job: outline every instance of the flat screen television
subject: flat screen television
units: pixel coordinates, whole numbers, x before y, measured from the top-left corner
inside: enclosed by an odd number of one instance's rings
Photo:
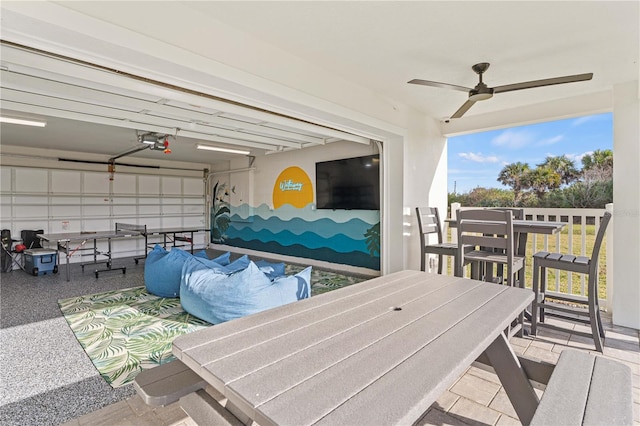
[[[316,209],[375,210],[380,210],[380,159],[378,154],[374,155],[336,160],[321,162],[316,162]]]

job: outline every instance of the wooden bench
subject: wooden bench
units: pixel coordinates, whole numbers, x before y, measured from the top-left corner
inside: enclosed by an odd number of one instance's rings
[[[206,389],[207,383],[201,377],[179,360],[175,360],[165,364],[143,371],[137,375],[134,381],[134,387],[139,395],[146,404],[153,406],[165,406],[177,401],[184,396],[202,389]]]
[[[633,425],[632,373],[630,368],[620,362],[578,351],[565,350],[561,354],[558,362],[553,371],[539,405],[535,413],[530,425]]]
[[[137,375],[134,381],[134,387],[137,393],[146,404],[152,406],[165,406],[180,400],[180,407],[198,424],[212,424],[224,426],[241,426],[248,423],[248,419],[227,403],[225,405],[208,392],[207,382],[178,359],[148,370],[143,371]],[[222,395],[217,395],[223,399]]]

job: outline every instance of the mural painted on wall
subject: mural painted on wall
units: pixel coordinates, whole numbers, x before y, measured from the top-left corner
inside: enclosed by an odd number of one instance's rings
[[[230,208],[228,199],[229,195],[226,182],[217,182],[214,186],[212,192],[212,199],[213,197],[211,216],[211,242],[216,243],[225,243],[225,233],[229,227],[230,219]]]
[[[313,204],[314,187],[305,171],[298,167],[291,167],[284,170],[278,177],[273,187],[273,209],[265,203],[249,209],[244,206],[234,206],[233,212],[253,211],[252,217],[241,217],[239,213],[229,215],[229,206],[224,204],[226,188],[223,183],[216,189],[220,194],[214,193],[220,214],[216,216],[217,220],[213,228],[218,227],[219,242],[232,246],[272,253],[380,270],[380,215],[378,210],[316,210]]]
[[[273,205],[275,209],[279,208],[285,204],[289,204],[297,208],[302,208],[313,202],[313,186],[310,179],[304,170],[298,167],[289,167],[280,173],[274,185],[272,196]]]

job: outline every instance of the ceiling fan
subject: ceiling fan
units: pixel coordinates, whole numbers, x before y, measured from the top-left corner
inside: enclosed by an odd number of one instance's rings
[[[494,87],[488,87],[483,81],[483,75],[491,65],[487,62],[483,62],[472,66],[473,71],[477,73],[479,77],[479,82],[476,86],[472,88],[451,84],[419,79],[410,80],[408,83],[451,89],[468,92],[468,100],[449,118],[460,118],[478,101],[489,99],[495,94],[518,90],[527,89],[545,86],[583,81],[592,79],[594,73],[589,73],[566,76],[518,83]]]

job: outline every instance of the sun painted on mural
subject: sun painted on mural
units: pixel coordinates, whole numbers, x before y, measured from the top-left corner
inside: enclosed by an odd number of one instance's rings
[[[285,204],[289,204],[297,208],[302,208],[313,202],[313,189],[311,181],[305,171],[298,167],[289,167],[281,172],[276,180],[273,191],[273,207],[277,209]]]

